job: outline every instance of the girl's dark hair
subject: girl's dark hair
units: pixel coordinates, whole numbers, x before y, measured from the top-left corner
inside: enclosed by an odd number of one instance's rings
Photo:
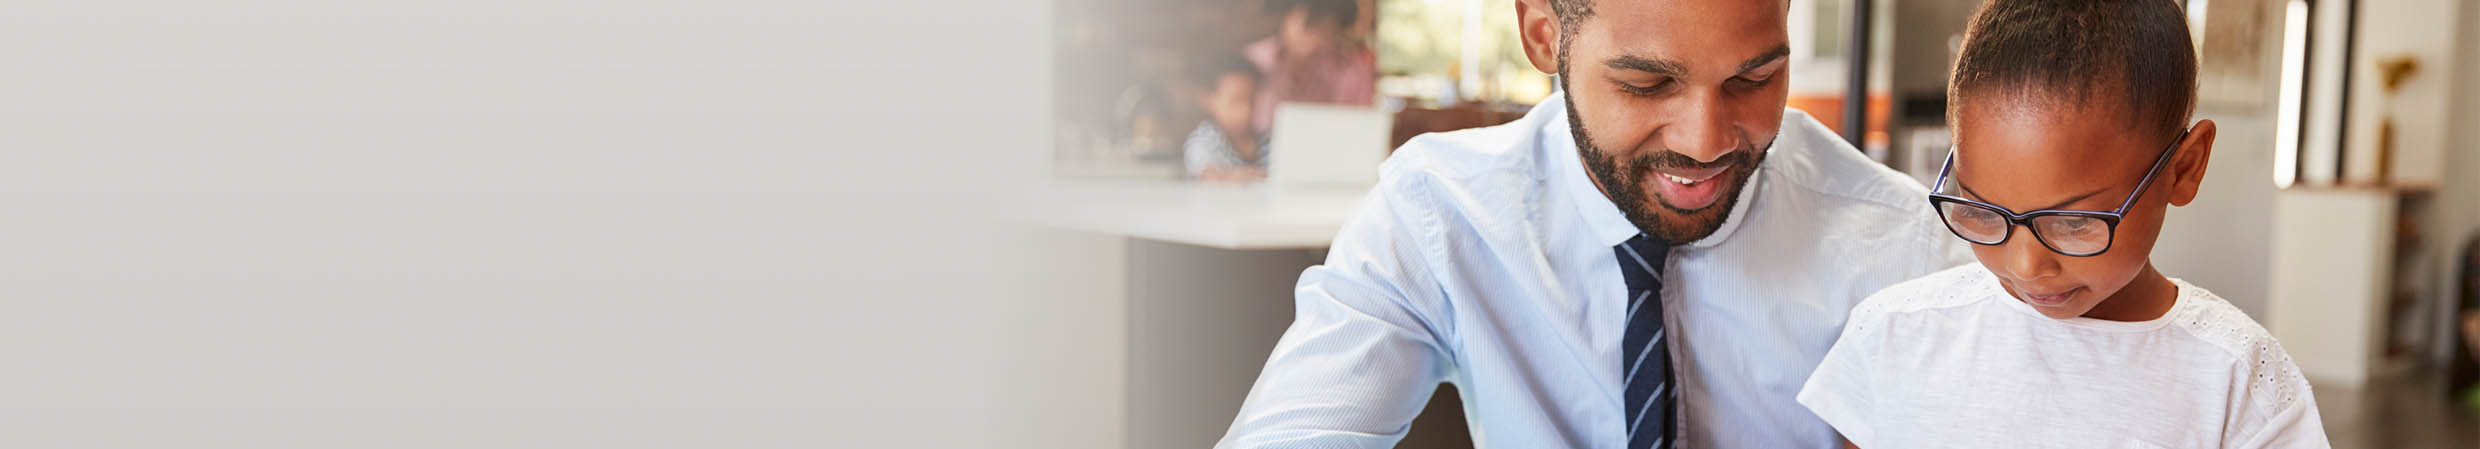
[[[2173,136],[2185,127],[2196,100],[2197,58],[2182,8],[2173,0],[1987,0],[1971,16],[1949,87],[1949,100],[1958,102],[1978,96],[1997,95],[2048,102],[2060,106],[2089,106],[2112,100],[2124,106],[2133,129]]]

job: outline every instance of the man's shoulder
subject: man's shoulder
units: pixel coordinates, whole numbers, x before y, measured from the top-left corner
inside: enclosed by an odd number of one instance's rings
[[[1501,125],[1418,135],[1395,150],[1380,167],[1378,191],[1389,198],[1412,202],[1403,206],[1432,209],[1436,212],[1478,213],[1470,205],[1496,205],[1485,209],[1495,209],[1528,201],[1545,177],[1537,149],[1539,143],[1532,122],[1521,120]]]
[[[1845,200],[1839,205],[1874,209],[1900,213],[1925,212],[1927,189],[1917,180],[1871,159],[1805,112],[1787,107],[1773,153],[1768,155],[1767,173],[1777,184],[1804,194],[1827,196]]]
[[[1796,110],[1786,110],[1783,129],[1775,148],[1766,161],[1760,194],[1770,201],[1788,208],[1779,210],[1802,218],[1802,223],[1776,226],[1796,226],[1821,238],[1819,249],[1834,258],[1861,261],[1895,262],[1918,261],[1923,263],[1896,263],[1879,267],[1894,270],[1888,282],[1913,278],[1969,259],[1938,219],[1927,201],[1927,188],[1913,178],[1866,157],[1809,116]]]
[[[1381,167],[1381,179],[1422,177],[1429,178],[1462,179],[1497,176],[1532,176],[1534,150],[1538,142],[1530,123],[1523,120],[1500,125],[1442,132],[1426,133],[1414,137],[1393,152]]]

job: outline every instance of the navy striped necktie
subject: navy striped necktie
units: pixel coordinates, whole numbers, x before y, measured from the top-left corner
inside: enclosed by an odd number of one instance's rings
[[[1672,448],[1675,433],[1673,418],[1676,412],[1676,394],[1664,330],[1661,274],[1669,246],[1644,235],[1640,234],[1615,247],[1615,252],[1628,289],[1628,311],[1621,349],[1625,415],[1629,449]]]

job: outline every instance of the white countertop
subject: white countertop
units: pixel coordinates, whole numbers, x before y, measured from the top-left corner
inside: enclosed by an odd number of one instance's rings
[[[1367,188],[1276,188],[1265,184],[1229,185],[1182,180],[1061,180],[1026,193],[1019,215],[1044,226],[1225,249],[1246,250],[1325,248],[1356,210]]]

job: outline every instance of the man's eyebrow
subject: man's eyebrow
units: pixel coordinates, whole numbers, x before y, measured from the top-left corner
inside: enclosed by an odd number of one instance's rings
[[[1732,73],[1744,73],[1773,62],[1785,58],[1789,53],[1789,49],[1787,45],[1781,45],[1758,56],[1750,59],[1743,63]]]
[[[2106,188],[2102,188],[2081,194],[2047,207],[2043,207],[2025,211],[2017,211],[2017,213],[2027,213],[2033,211],[2043,210],[2060,209],[2072,204],[2082,201],[2103,192]],[[1979,194],[1965,184],[1958,178],[1952,178],[1956,185],[1976,200],[1987,202],[1986,197]]]
[[[1685,72],[1681,64],[1676,61],[1667,59],[1647,58],[1633,55],[1621,55],[1606,60],[1605,65],[1610,68],[1621,70],[1633,70],[1668,76],[1682,76]]]

